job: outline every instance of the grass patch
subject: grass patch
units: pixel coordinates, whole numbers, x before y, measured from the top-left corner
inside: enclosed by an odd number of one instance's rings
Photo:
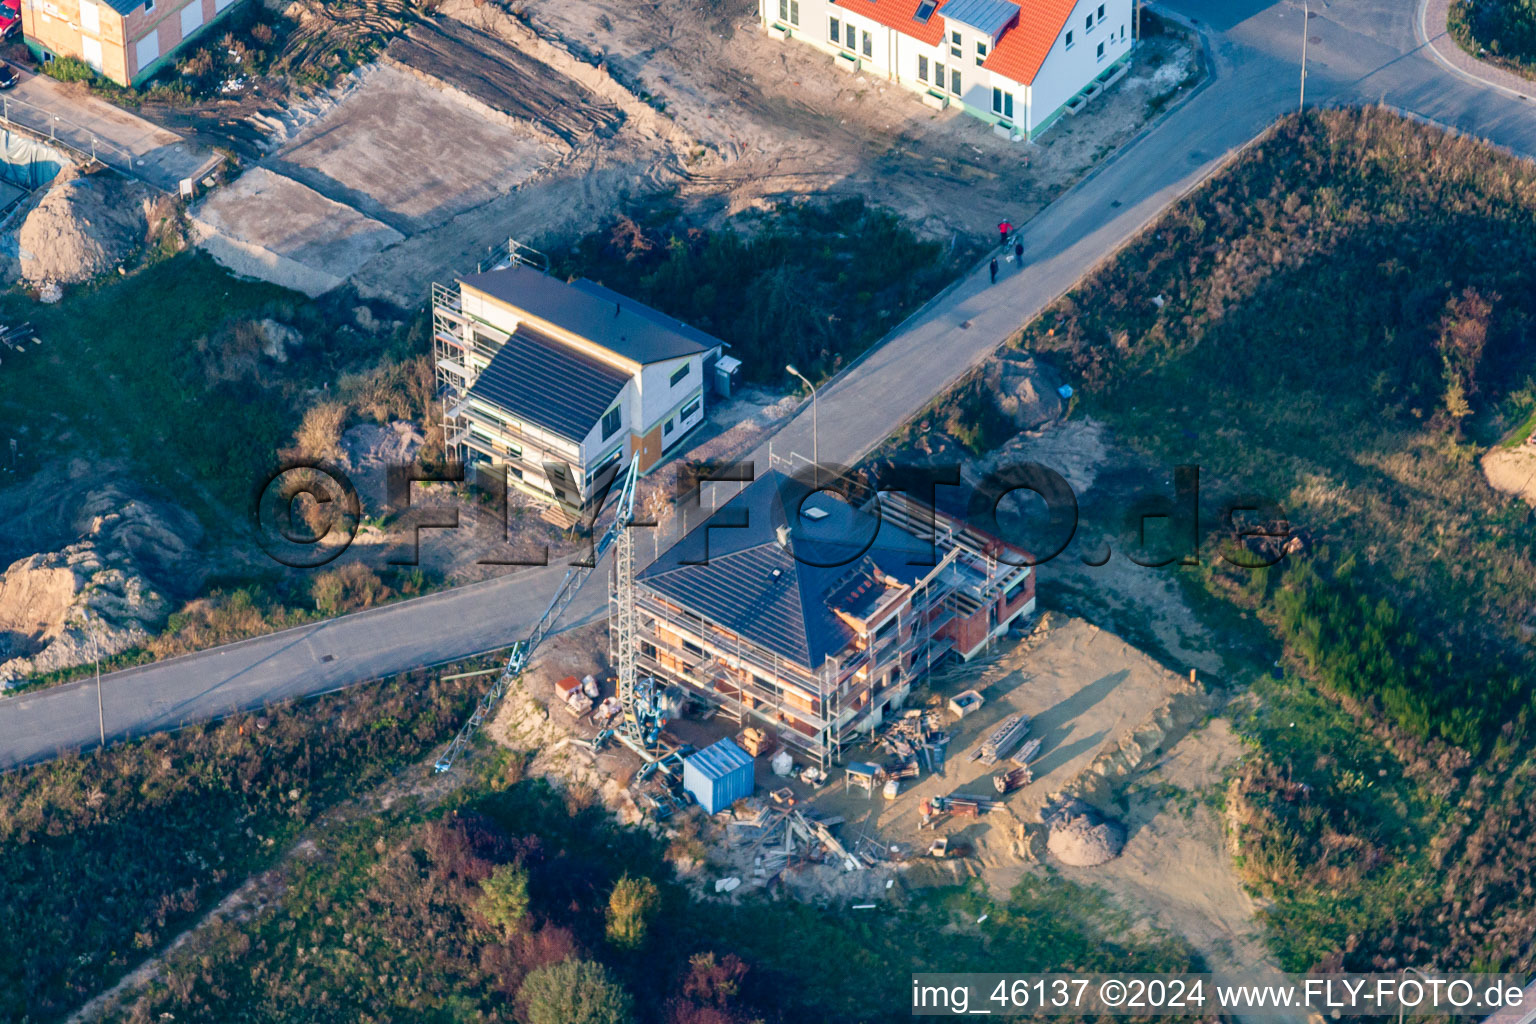
[[[964,270],[977,255],[971,247],[947,252],[940,243],[918,239],[897,216],[868,206],[858,198],[829,203],[781,204],[770,212],[743,212],[721,230],[698,229],[671,208],[621,218],[552,255],[552,271],[559,277],[583,276],[638,299],[729,343],[749,379],[781,387],[785,382],[784,364],[792,363],[814,380],[828,378],[887,333]]]
[[[119,280],[71,290],[58,305],[40,305],[19,294],[0,295],[0,313],[8,322],[31,321],[44,344],[21,359],[8,360],[0,381],[0,419],[17,424],[25,467],[87,455],[133,464],[136,482],[173,496],[211,531],[226,532],[244,521],[231,522],[232,510],[244,511],[251,490],[292,428],[297,390],[259,371],[257,344],[238,325],[259,318],[296,319],[305,311],[301,297],[276,286],[234,279],[205,255],[188,253],[164,260]],[[233,373],[236,364],[249,366],[249,372]]]
[[[1448,11],[1448,31],[1464,50],[1474,56],[1526,77],[1536,79],[1536,3],[1528,0],[1453,0]]]
[[[272,863],[306,827],[338,803],[378,785],[402,766],[418,761],[457,727],[479,694],[473,680],[438,681],[438,673],[416,672],[304,703],[278,707],[0,775],[0,935],[7,936],[0,962],[0,1018],[37,1021],[58,1019],[110,984],[250,875]]]
[[[907,1017],[912,970],[1186,970],[1196,966],[1187,948],[1163,935],[1138,931],[1094,892],[1057,880],[1029,879],[1004,900],[993,900],[977,887],[922,891],[865,913],[754,898],[737,905],[695,901],[672,877],[663,842],[644,830],[618,827],[601,808],[576,809],[540,781],[474,794],[428,817],[407,814],[360,822],[325,844],[325,857],[298,865],[283,901],[246,928],[222,928],[208,947],[179,956],[136,1011],[136,1020],[171,1012],[179,1019],[344,1021],[526,1020],[516,1009],[523,978],[571,956],[600,961],[634,998],[637,1020],[659,1024],[893,1020]],[[621,948],[608,940],[605,915],[613,888],[624,876],[656,880],[661,901],[648,915],[640,949]],[[527,876],[527,915],[517,927],[480,915],[482,884],[506,863]]]

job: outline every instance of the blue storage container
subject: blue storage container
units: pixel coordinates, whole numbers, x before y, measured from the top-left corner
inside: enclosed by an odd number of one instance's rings
[[[683,786],[709,814],[713,814],[752,794],[754,787],[754,759],[730,738],[724,738],[684,760]]]

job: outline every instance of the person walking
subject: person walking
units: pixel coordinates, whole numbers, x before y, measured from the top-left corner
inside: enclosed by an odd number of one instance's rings
[[[995,284],[997,279],[999,269],[998,260],[994,257],[990,263],[990,267],[991,283]]]

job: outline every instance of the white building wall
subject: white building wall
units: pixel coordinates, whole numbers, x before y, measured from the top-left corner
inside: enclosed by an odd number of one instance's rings
[[[1080,0],[1030,86],[1017,82],[977,65],[976,42],[986,41],[989,55],[998,42],[969,27],[946,21],[944,38],[934,47],[825,0],[799,0],[800,25],[791,27],[791,38],[829,54],[853,52],[867,73],[882,75],[919,93],[938,91],[978,112],[1004,116],[993,108],[993,87],[1000,88],[1014,97],[1012,123],[1030,131],[1038,127],[1073,96],[1132,49],[1133,0],[1104,0],[1105,13],[1102,22],[1097,15],[1100,0]],[[759,12],[764,26],[784,25],[779,0],[759,0]],[[838,18],[841,38],[836,44],[829,40],[829,18]],[[962,92],[957,98],[951,91],[953,70],[961,72]],[[847,25],[855,26],[855,45],[850,52],[845,35]],[[953,56],[951,32],[960,32],[960,57]],[[872,57],[864,56],[863,36],[870,33]],[[919,58],[927,58],[927,78],[919,79]],[[944,66],[945,82],[935,81],[938,66]],[[1065,46],[1066,31],[1072,31],[1073,47]],[[1088,30],[1085,18],[1094,13],[1094,27]],[[1102,59],[1096,54],[1099,42],[1106,44]]]
[[[689,396],[699,391],[703,385],[703,355],[699,354],[646,365],[641,372],[635,423],[637,433],[647,433]],[[675,386],[670,383],[671,376],[686,364],[688,372]]]
[[[1032,130],[1049,118],[1068,100],[1132,48],[1132,0],[1102,0],[1106,15],[1101,23],[1097,15],[1100,0],[1079,0],[1039,71],[1032,86],[1028,128]],[[1106,46],[1103,58],[1097,56],[1097,46],[1102,42]],[[1088,14],[1094,14],[1093,29],[1085,27]],[[1073,44],[1069,49],[1065,43],[1068,31],[1072,33]]]

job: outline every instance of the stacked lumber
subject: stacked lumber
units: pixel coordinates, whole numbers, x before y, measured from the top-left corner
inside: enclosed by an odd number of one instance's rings
[[[1002,721],[987,737],[972,756],[973,760],[979,759],[988,766],[995,765],[1017,747],[1028,733],[1030,724],[1029,716],[1021,714],[1015,714]]]

